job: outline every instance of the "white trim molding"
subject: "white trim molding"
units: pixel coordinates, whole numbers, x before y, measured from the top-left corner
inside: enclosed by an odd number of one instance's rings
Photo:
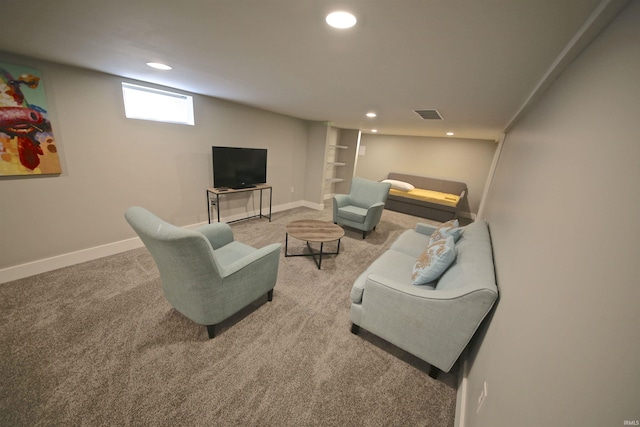
[[[144,246],[138,237],[124,240],[77,251],[51,257],[27,263],[0,269],[0,283],[4,283],[73,265],[112,255]]]

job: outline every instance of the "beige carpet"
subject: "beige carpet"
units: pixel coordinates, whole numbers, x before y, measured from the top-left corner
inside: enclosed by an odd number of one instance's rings
[[[360,232],[347,229],[339,255],[326,257],[319,271],[310,257],[284,257],[285,224],[296,219],[330,219],[331,212],[299,208],[275,214],[272,222],[256,219],[232,224],[236,239],[257,247],[274,242],[283,243],[278,281],[272,302],[261,300],[224,323],[217,338],[208,340],[205,327],[193,323],[171,308],[163,297],[156,267],[148,252],[143,248],[0,285],[0,426],[453,426],[455,409],[456,375],[446,374],[435,381],[427,375],[429,365],[364,331],[357,336],[350,333],[349,294],[353,281],[404,229],[411,228],[421,219],[385,210],[380,226],[363,241]],[[291,251],[303,250],[304,243],[290,239]]]

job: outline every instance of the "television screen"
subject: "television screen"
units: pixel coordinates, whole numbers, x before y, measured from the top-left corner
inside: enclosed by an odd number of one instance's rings
[[[235,189],[246,188],[251,188],[260,183],[266,183],[267,167],[267,149],[227,147],[220,147],[212,146],[213,164],[213,169],[214,187],[219,188],[223,187]]]

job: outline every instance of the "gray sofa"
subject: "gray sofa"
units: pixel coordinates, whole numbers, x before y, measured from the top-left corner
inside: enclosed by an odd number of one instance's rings
[[[439,179],[392,172],[388,174],[388,179],[396,180],[409,183],[418,188],[452,194],[460,196],[460,200],[455,207],[437,203],[417,200],[390,193],[384,208],[387,209],[434,220],[445,222],[452,219],[457,218],[461,207],[466,202],[467,186],[465,183]]]
[[[437,227],[420,223],[415,230],[407,230],[377,259],[357,278],[352,287],[350,317],[353,333],[357,334],[361,327],[427,362],[433,367],[449,372],[496,301],[498,294],[495,278],[491,242],[488,228],[485,222],[477,221],[463,228],[462,234],[455,246],[457,258],[438,280],[425,285],[417,286],[412,284],[412,269],[417,259],[427,246],[430,235]]]

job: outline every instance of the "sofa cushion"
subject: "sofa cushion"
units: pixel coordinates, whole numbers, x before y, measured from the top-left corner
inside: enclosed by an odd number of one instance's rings
[[[405,288],[410,294],[412,285],[412,276],[411,278],[412,269],[416,261],[416,257],[394,250],[387,250],[370,265],[355,281],[350,294],[352,303],[361,303],[367,277],[371,274],[376,274],[389,280],[389,282],[393,282],[393,286],[402,292]],[[432,289],[435,289],[435,284],[433,284]]]
[[[444,223],[437,227],[435,231],[431,235],[429,242],[431,244],[439,240],[445,239],[449,236],[453,236],[454,242],[458,240],[463,229],[459,227],[459,223],[457,219],[453,219]]]
[[[404,253],[411,256],[414,260],[419,257],[422,252],[429,246],[429,235],[420,233],[413,230],[406,230],[397,238],[391,246],[390,249]]]
[[[437,284],[437,290],[445,290],[458,289],[462,286],[477,288],[495,288],[495,276],[492,252],[491,240],[488,228],[484,221],[476,221],[463,228],[462,237],[456,242],[456,258],[454,262],[441,277]]]
[[[418,258],[413,267],[412,272],[412,283],[415,285],[423,285],[435,281],[442,275],[455,259],[456,255],[454,238],[449,236],[444,239],[439,240],[429,245]]]

